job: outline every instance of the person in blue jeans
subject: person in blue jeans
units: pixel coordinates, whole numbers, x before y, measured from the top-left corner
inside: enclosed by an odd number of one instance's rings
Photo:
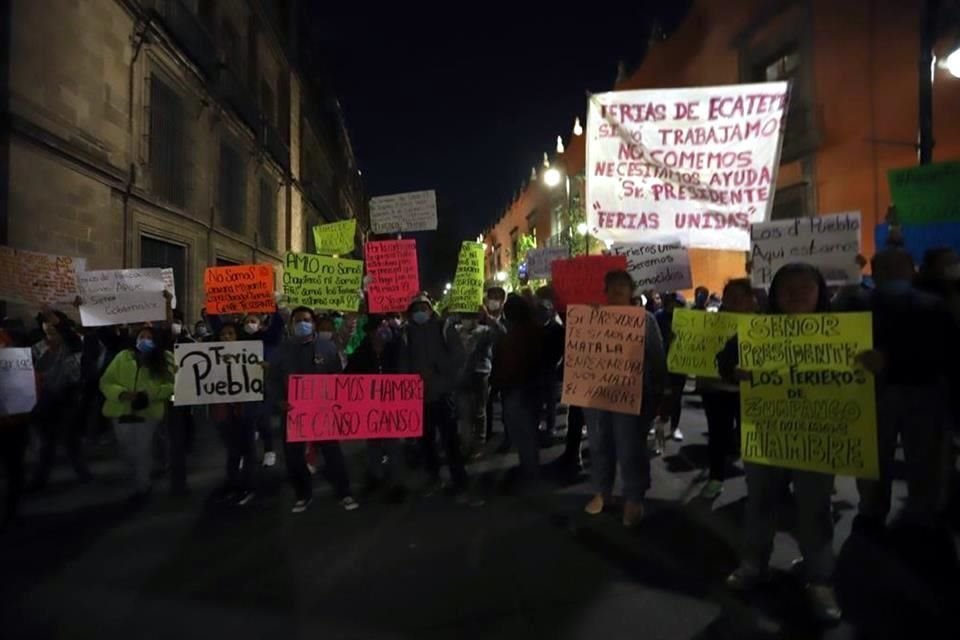
[[[663,342],[658,325],[653,315],[647,310],[645,324],[643,399],[639,415],[584,408],[591,454],[591,478],[595,494],[585,508],[586,514],[599,515],[611,501],[618,461],[623,481],[625,503],[623,514],[623,526],[633,527],[643,518],[643,499],[650,486],[650,465],[646,444],[646,438],[663,394],[667,378],[666,359]],[[631,276],[625,271],[610,271],[604,279],[608,306],[630,306],[635,286]]]

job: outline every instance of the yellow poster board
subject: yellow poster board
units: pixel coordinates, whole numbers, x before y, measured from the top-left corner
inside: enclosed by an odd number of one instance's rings
[[[702,377],[719,378],[716,361],[716,356],[737,332],[737,324],[741,314],[711,312],[683,309],[677,309],[673,311],[672,330],[674,337],[669,349],[668,360],[668,369],[671,373]]]
[[[483,244],[471,241],[464,241],[461,246],[457,268],[450,296],[449,310],[453,312],[465,312],[476,313],[482,305],[484,292],[484,248]]]
[[[336,258],[291,252],[286,254],[283,275],[284,294],[290,307],[305,306],[312,309],[357,312],[361,302],[361,291],[363,275],[363,261]]]
[[[356,225],[356,219],[352,218],[345,220],[313,227],[313,231],[317,254],[324,255],[340,255],[347,254],[353,251],[355,247]]]
[[[750,373],[751,380],[741,382],[742,453],[744,461],[796,469],[867,478],[878,478],[878,459],[874,376],[854,363],[857,355],[873,348],[871,313],[828,313],[824,314],[741,316],[738,325],[740,368]]]

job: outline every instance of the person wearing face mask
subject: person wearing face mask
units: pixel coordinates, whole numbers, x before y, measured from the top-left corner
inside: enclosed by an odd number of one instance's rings
[[[247,314],[242,321],[242,331],[238,332],[238,340],[259,341],[263,343],[264,359],[267,363],[283,340],[285,330],[283,318],[279,309],[265,319],[258,314]],[[257,435],[263,444],[264,452],[261,464],[268,469],[275,466],[277,458],[275,448],[274,436],[269,409],[265,403],[248,403],[250,407],[245,407],[245,411],[252,412],[251,418],[254,422]]]
[[[166,349],[166,337],[161,330],[151,327],[145,327],[137,333],[135,348],[121,351],[107,368],[100,381],[100,389],[105,398],[103,410],[104,416],[112,420],[122,456],[130,468],[133,479],[133,503],[138,504],[148,499],[151,489],[152,445],[155,432],[164,415],[166,404],[173,395],[175,366],[172,353]]]
[[[506,330],[502,320],[502,313],[503,305],[506,299],[506,291],[501,287],[495,286],[487,289],[483,303],[480,310],[479,323],[492,328],[496,330],[497,336],[502,336]],[[490,442],[493,436],[494,412],[494,403],[499,398],[502,406],[502,399],[498,390],[491,386],[487,392],[486,419],[484,442]],[[505,429],[503,440],[498,448],[497,453],[506,453],[510,448],[510,439],[509,434]],[[495,344],[495,339],[490,346],[491,350],[486,354],[492,358],[492,348]]]
[[[503,327],[499,322],[481,323],[476,314],[465,314],[456,326],[467,357],[465,365],[460,375],[457,393],[460,434],[466,454],[470,457],[480,457],[486,440],[487,407],[490,385],[489,381],[492,365],[492,348],[503,334]]]
[[[296,374],[339,374],[342,370],[342,363],[336,346],[331,340],[320,337],[316,331],[317,323],[314,312],[309,307],[298,307],[292,311],[290,319],[290,338],[282,343],[273,353],[267,372],[267,401],[282,417],[281,423],[286,426],[286,419],[289,376]],[[313,495],[313,483],[306,459],[306,442],[287,442],[285,449],[285,459],[288,476],[295,493],[295,502],[292,508],[292,513],[302,513],[310,507]],[[351,494],[350,483],[344,458],[339,442],[325,441],[316,444],[326,463],[325,475],[331,483],[342,508],[349,512],[360,507]]]
[[[927,526],[935,524],[944,511],[949,473],[949,441],[948,437],[950,389],[957,376],[960,359],[956,327],[943,299],[914,287],[915,270],[911,255],[902,248],[888,248],[877,253],[871,261],[876,290],[863,292],[859,298],[841,309],[845,311],[870,311],[873,315],[874,350],[861,355],[861,363],[876,375],[878,444],[880,460],[880,477],[878,481],[858,479],[860,498],[856,527],[866,532],[876,532],[885,528],[891,505],[891,492],[898,436],[903,445],[908,493],[905,515],[913,522]]]
[[[76,475],[81,482],[89,481],[91,476],[83,459],[82,450],[83,421],[76,415],[78,404],[81,376],[81,357],[82,343],[71,322],[64,314],[46,309],[38,316],[44,337],[32,347],[34,366],[38,379],[38,399],[33,414],[33,420],[41,443],[30,489],[39,490],[46,486],[53,467],[57,441],[65,434],[68,454]]]
[[[452,482],[452,492],[458,496],[467,496],[468,480],[458,434],[456,412],[453,395],[456,388],[457,378],[466,358],[460,337],[453,325],[446,325],[435,313],[427,294],[420,294],[412,300],[407,312],[410,320],[402,335],[399,356],[399,372],[420,375],[424,385],[424,416],[423,435],[420,442],[424,464],[431,483],[430,494],[442,488],[440,480],[440,459],[436,443],[438,434],[444,448]]]

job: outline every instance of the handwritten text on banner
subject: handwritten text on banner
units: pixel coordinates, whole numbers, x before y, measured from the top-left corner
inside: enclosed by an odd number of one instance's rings
[[[679,240],[658,244],[636,243],[615,243],[610,250],[615,255],[624,255],[627,260],[627,270],[633,278],[638,291],[654,290],[660,292],[666,292],[692,288],[692,278],[688,251]]]
[[[5,416],[29,413],[34,407],[37,401],[36,386],[36,380],[31,352],[30,348],[2,348],[0,352],[0,416]],[[0,424],[0,429],[5,428]]]
[[[856,355],[872,348],[872,322],[870,313],[742,316],[738,326],[740,368],[750,373],[751,379],[741,383],[742,449],[744,461],[811,471],[868,478],[878,478],[876,403],[873,376],[855,364]]]
[[[272,313],[276,306],[274,296],[274,273],[273,266],[269,264],[245,265],[206,268],[205,274],[206,308],[207,313],[216,315],[238,313]]]
[[[766,220],[773,201],[782,134],[788,102],[788,82],[767,83],[679,89],[655,89],[594,94],[589,101],[586,161],[588,224],[593,233],[606,242],[658,241],[657,235],[681,238],[688,247],[749,251],[749,224]]]
[[[86,270],[86,259],[26,251],[5,246],[0,246],[0,300],[25,304],[35,307],[71,302],[77,297],[76,273]]]
[[[307,254],[287,253],[283,275],[284,293],[290,306],[306,306],[314,309],[348,311],[357,311],[360,303],[360,294],[363,277],[363,261],[336,258]]]
[[[568,258],[569,252],[566,247],[546,247],[548,248],[532,249],[526,253],[527,272],[528,279],[547,279],[551,278],[551,265],[554,261]]]
[[[639,415],[642,402],[646,311],[640,307],[607,306],[594,308],[582,305],[575,305],[568,308],[565,339],[566,343],[562,400],[564,404]]]
[[[176,345],[174,355],[178,369],[175,380],[175,404],[179,406],[261,401],[264,397],[263,343],[259,341],[238,341],[234,342],[186,343]]]
[[[105,326],[141,322],[166,320],[166,302],[163,296],[165,286],[162,270],[158,269],[132,269],[89,271],[77,273],[77,288],[83,304],[79,308],[82,324],[86,326]]]
[[[356,218],[350,219],[313,227],[313,231],[317,254],[326,255],[340,255],[352,252],[355,246],[356,226]]]
[[[367,271],[370,281],[367,293],[370,313],[405,312],[413,297],[419,292],[419,282],[417,252],[415,240],[399,240],[368,242],[365,246],[365,255]]]
[[[449,310],[453,312],[477,312],[482,305],[484,289],[484,244],[471,241],[466,241],[462,243],[459,255],[457,268],[450,296]]]
[[[861,217],[860,212],[851,212],[762,223],[751,225],[751,280],[756,287],[768,287],[779,268],[793,262],[804,262],[818,267],[829,285],[855,284],[860,282],[860,267],[857,263],[860,247]]]
[[[671,373],[714,378],[720,378],[716,362],[716,356],[736,333],[740,314],[718,313],[684,309],[676,309],[673,313],[671,327],[673,336],[668,355],[668,368]]]
[[[373,438],[408,438],[421,436],[423,432],[423,384],[420,376],[410,375],[294,375],[289,378],[288,399],[291,408],[287,414],[287,442],[337,440],[355,440]]]
[[[370,201],[370,213],[372,231],[377,234],[432,230],[437,229],[437,214],[436,195],[433,190],[429,190],[374,197]]]
[[[893,202],[896,208],[897,222],[903,224],[953,222],[960,222],[960,160],[892,170],[888,171],[888,181]]]
[[[557,308],[562,310],[569,304],[602,304],[606,302],[604,283],[605,276],[609,271],[625,270],[628,262],[624,256],[615,256],[591,255],[555,261],[551,264],[552,280]]]

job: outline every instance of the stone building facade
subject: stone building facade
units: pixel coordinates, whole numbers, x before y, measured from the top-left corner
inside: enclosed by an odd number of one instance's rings
[[[0,78],[4,110],[0,196],[0,243],[21,249],[85,258],[89,269],[132,267],[174,267],[179,304],[189,318],[198,318],[203,301],[203,273],[207,266],[261,262],[280,263],[284,252],[312,250],[312,225],[355,216],[361,234],[369,227],[366,200],[344,120],[330,87],[303,74],[300,0],[3,0],[0,37],[5,67]]]

